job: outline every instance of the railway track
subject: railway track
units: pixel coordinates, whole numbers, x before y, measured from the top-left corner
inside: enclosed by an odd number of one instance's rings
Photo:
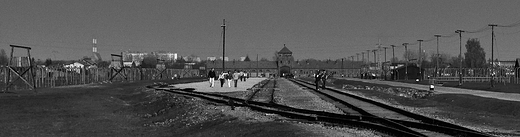
[[[301,80],[291,79],[291,81],[303,87],[310,89],[315,93],[326,100],[332,101],[339,108],[349,115],[357,115],[381,120],[373,121],[383,125],[392,126],[396,128],[423,136],[492,136],[490,135],[473,130],[460,126],[410,112],[397,108],[378,102],[358,96],[340,91],[335,89],[327,88],[319,90],[314,89],[316,84]]]
[[[230,97],[225,95],[193,91],[193,89],[180,89],[166,85],[152,85],[146,87],[158,90],[162,90],[171,93],[197,97],[221,104],[225,104],[229,105],[233,108],[238,106],[243,107],[248,107],[253,110],[268,113],[278,114],[278,115],[291,118],[298,120],[304,120],[301,122],[325,122],[339,126],[351,126],[370,129],[396,136],[431,136],[410,129],[407,127],[416,127],[419,129],[440,132],[452,136],[491,136],[478,132],[474,131],[457,129],[430,124],[425,123],[400,120],[371,116],[351,114],[339,114],[327,112],[295,108],[288,106],[277,104],[273,102],[273,97],[270,101],[259,99],[257,99],[263,89],[249,96],[244,99],[240,98]],[[255,88],[271,89],[275,89],[275,79],[259,83]],[[273,93],[276,90],[269,90]]]
[[[266,79],[253,87],[252,90],[253,90],[252,94],[247,97],[247,101],[245,102],[251,101],[255,101],[267,103],[276,103],[274,98],[276,89],[277,82],[276,79]]]

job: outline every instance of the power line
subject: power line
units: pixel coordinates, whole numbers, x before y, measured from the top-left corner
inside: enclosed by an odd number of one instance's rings
[[[477,30],[471,31],[465,30],[465,33],[479,33],[484,31],[489,30],[492,28],[488,26],[484,26],[486,27],[483,27]]]
[[[512,24],[506,25],[497,25],[497,27],[513,27],[520,26],[520,20]]]

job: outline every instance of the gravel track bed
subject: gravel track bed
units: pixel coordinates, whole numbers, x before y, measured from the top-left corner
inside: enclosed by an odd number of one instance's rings
[[[285,79],[278,79],[278,87],[279,89],[275,94],[278,105],[279,104],[285,105],[298,108],[314,110],[321,111],[329,112],[333,113],[344,114],[343,112],[334,105],[328,102],[321,99],[321,98],[305,89]]]
[[[277,115],[278,114],[273,114],[258,112],[245,107],[236,107],[233,111],[229,106],[225,105],[208,102],[202,99],[192,98],[196,102],[200,102],[192,105],[203,111],[193,116],[204,117],[208,120],[212,121],[211,116],[218,115],[234,117],[237,120],[244,124],[243,126],[250,125],[256,125],[264,123],[283,123],[292,125],[299,128],[301,133],[294,133],[306,136],[342,136],[365,137],[370,137],[389,136],[372,130],[347,126],[336,126],[325,123],[317,122],[310,122],[295,120]],[[278,79],[277,88],[278,88],[275,92],[275,102],[278,104],[287,105],[293,107],[305,109],[309,109],[342,114],[344,113],[332,104],[325,101],[313,94],[285,79]],[[237,92],[219,93],[221,94],[245,99],[254,91],[238,91]],[[191,123],[202,123],[194,121]],[[255,127],[259,129],[264,127]]]

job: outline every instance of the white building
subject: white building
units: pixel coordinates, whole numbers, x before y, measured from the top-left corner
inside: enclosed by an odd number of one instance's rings
[[[178,54],[176,53],[168,52],[164,52],[158,51],[160,52],[152,52],[152,55],[154,55],[158,58],[156,59],[159,59],[167,61],[174,61],[178,59]]]
[[[228,57],[224,57],[224,61],[229,61],[229,58]],[[222,60],[222,57],[219,57],[220,60]]]

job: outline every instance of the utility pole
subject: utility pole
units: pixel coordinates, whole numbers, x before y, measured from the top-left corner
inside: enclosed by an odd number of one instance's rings
[[[223,19],[223,25],[220,26],[223,28],[223,49],[222,64],[222,72],[225,72],[225,27],[226,27],[225,23],[225,19]]]
[[[370,65],[370,61],[369,56],[370,54],[370,50],[367,50],[367,60],[369,67]]]
[[[376,53],[377,49],[376,49],[372,50],[372,51],[374,55],[374,62],[377,63],[376,59],[377,59]]]
[[[462,32],[466,32],[462,30],[457,30],[454,32],[459,33],[459,61],[460,59],[459,64],[459,81],[458,86],[461,86],[462,84],[462,64],[463,66],[462,61],[462,53],[461,55],[462,47],[462,43],[461,36]]]
[[[384,51],[385,51],[384,56],[384,62],[388,61],[387,60],[387,48],[389,47],[383,47]]]
[[[381,68],[381,65],[382,67],[380,60],[381,62],[381,51],[380,53],[381,49],[381,45],[382,45],[380,41],[380,39],[378,39],[377,48],[376,50],[377,50],[377,61],[375,61],[376,63],[376,68]],[[376,53],[375,53],[376,51],[374,51],[374,58],[376,58]]]
[[[391,62],[393,63],[394,60],[392,59],[395,59],[395,47],[397,46],[393,45],[389,45],[392,47],[392,57]]]
[[[364,56],[364,52],[361,52],[362,56],[362,61],[364,64],[365,61]]]
[[[259,69],[259,64],[258,66],[259,62],[259,58],[257,53],[256,61],[257,59],[256,64],[257,72],[256,70],[257,74],[257,78],[258,77],[260,76]]]
[[[408,69],[409,55],[407,51],[407,49],[408,43],[403,43],[403,45],[405,48],[406,59],[405,72],[405,80],[408,80]]]
[[[490,64],[492,64],[491,68],[492,70],[490,84],[492,89],[494,86],[494,77],[495,71],[494,67],[495,69],[494,62],[494,38],[495,40],[494,27],[498,26],[495,24],[490,24],[487,26],[491,26],[492,30],[492,59],[491,57],[492,63]]]
[[[423,40],[417,40],[419,43],[419,49],[418,58],[419,74],[419,80],[422,80],[422,47],[421,49]]]
[[[343,62],[344,64],[344,58],[341,58],[341,71],[343,71],[344,67]]]
[[[436,63],[435,74],[436,72],[435,76],[436,78],[440,76],[438,75],[440,75],[438,70],[439,68],[439,61],[440,57],[439,50],[439,37],[441,37],[441,35],[433,35],[436,37],[437,41],[437,54]]]

